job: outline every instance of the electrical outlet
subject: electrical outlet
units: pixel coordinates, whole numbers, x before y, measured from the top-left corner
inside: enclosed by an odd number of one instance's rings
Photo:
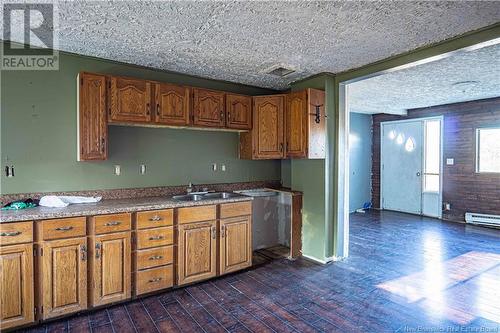
[[[454,165],[454,158],[447,158],[446,161],[446,165]]]
[[[226,167],[225,164],[222,164],[221,167],[221,171],[225,172],[226,171]]]
[[[447,211],[451,210],[451,204],[449,203],[445,203],[445,210]]]
[[[115,165],[114,168],[114,174],[118,176],[121,174],[121,166],[119,165]]]
[[[212,164],[212,169],[213,171],[217,171],[217,164],[215,163]]]
[[[146,165],[142,164],[140,166],[140,174],[142,175],[146,174]]]

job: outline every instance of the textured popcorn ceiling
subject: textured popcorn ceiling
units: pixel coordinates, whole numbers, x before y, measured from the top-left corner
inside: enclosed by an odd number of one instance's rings
[[[177,2],[153,1],[91,1],[61,2],[59,3],[60,49],[76,53],[206,77],[278,89],[287,89],[289,83],[320,72],[339,72],[357,67],[498,22],[500,18],[500,2],[448,1],[325,1],[315,2],[293,1],[243,1],[201,2],[183,1]],[[276,64],[292,65],[298,71],[284,78],[274,77],[264,72]]]
[[[408,109],[439,105],[487,98],[500,97],[500,44],[471,51],[460,51],[447,58],[393,72],[348,85],[349,97],[349,107],[352,112],[367,113],[380,113],[405,114]]]

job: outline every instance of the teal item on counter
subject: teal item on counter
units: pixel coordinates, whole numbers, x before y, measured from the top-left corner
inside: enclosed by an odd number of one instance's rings
[[[25,203],[27,202],[21,201],[17,201],[11,203],[6,206],[1,208],[3,210],[19,210],[28,208],[32,208],[37,206],[35,203],[31,202]]]

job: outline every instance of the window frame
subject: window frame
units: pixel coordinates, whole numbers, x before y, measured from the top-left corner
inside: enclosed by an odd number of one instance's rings
[[[500,175],[500,170],[498,171],[480,171],[480,131],[483,130],[499,130],[500,132],[500,125],[496,125],[492,126],[482,127],[477,127],[475,130],[475,173],[477,174],[496,175]]]

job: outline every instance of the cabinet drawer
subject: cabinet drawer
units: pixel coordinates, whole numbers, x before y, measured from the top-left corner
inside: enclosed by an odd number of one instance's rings
[[[33,242],[33,224],[32,220],[27,222],[5,223],[0,223],[0,245],[6,245]]]
[[[246,202],[241,202],[222,204],[220,206],[220,218],[227,218],[246,215],[251,215],[252,213],[252,202],[250,201],[244,201]]]
[[[77,237],[81,237],[86,235],[86,217],[77,217],[75,218],[69,218],[57,219],[45,220],[37,222],[37,234],[40,240],[52,240],[57,239]]]
[[[178,223],[182,224],[187,223],[204,221],[215,220],[216,218],[216,205],[210,205],[208,206],[186,207],[178,209]]]
[[[141,270],[154,267],[170,264],[173,262],[173,246],[163,246],[165,247],[151,248],[153,249],[138,250],[135,254],[135,258],[136,262],[135,269],[137,270]]]
[[[135,273],[135,294],[138,295],[159,290],[171,287],[173,286],[173,268],[172,264],[167,266],[164,266],[141,271]]]
[[[169,226],[173,225],[173,209],[166,209],[164,210],[160,210],[140,212],[136,213],[136,229],[143,229],[155,227]]]
[[[115,214],[95,216],[91,218],[91,225],[93,234],[101,234],[114,232],[127,231],[131,229],[131,213],[123,213],[121,214]]]
[[[169,245],[173,244],[173,227],[160,227],[162,228],[157,228],[145,230],[139,230],[136,232],[137,248],[138,250],[142,249],[155,247]]]

